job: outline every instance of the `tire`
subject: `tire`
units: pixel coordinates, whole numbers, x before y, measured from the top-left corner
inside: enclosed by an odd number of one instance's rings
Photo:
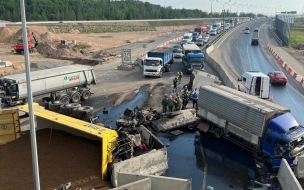
[[[214,129],[214,134],[217,139],[220,139],[222,136],[222,129],[218,128]]]
[[[52,103],[50,101],[48,107],[48,108],[50,111],[59,112],[60,110],[60,106],[64,104],[63,103],[59,101],[56,101]]]
[[[159,76],[160,79],[162,76],[162,71]]]
[[[70,102],[70,97],[66,94],[62,94],[58,96],[57,95],[56,100],[62,102],[64,104],[69,104]]]
[[[81,99],[81,94],[78,92],[74,92],[71,96],[71,102],[74,103],[79,103]]]
[[[238,91],[240,91],[240,86],[238,84]]]
[[[285,83],[282,84],[285,85],[286,85],[286,81]]]
[[[75,118],[83,120],[87,117],[92,115],[94,110],[93,107],[87,106],[82,106],[84,107],[80,107],[76,109],[73,109],[72,112],[72,116]]]
[[[168,67],[167,70],[167,72],[170,72],[170,67]]]
[[[90,90],[89,89],[86,89],[82,90],[80,94],[81,94],[81,100],[84,101],[90,98],[91,94]]]
[[[62,113],[62,114],[70,116],[72,114],[72,110],[80,107],[82,106],[78,103],[72,103],[68,104],[64,104],[60,106],[60,113]]]

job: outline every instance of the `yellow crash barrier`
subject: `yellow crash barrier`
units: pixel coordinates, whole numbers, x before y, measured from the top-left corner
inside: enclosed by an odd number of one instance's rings
[[[92,136],[96,137],[101,140],[101,169],[102,178],[106,178],[107,169],[107,165],[113,161],[112,152],[117,146],[117,140],[118,136],[117,131],[106,128],[101,125],[97,125],[71,117],[51,111],[47,110],[43,107],[36,103],[35,102],[33,107],[34,115],[62,126],[66,127],[68,133],[68,128],[73,129]],[[27,113],[29,112],[28,108],[28,104],[25,105],[21,106],[20,105],[19,110]],[[59,128],[63,130],[65,129]]]

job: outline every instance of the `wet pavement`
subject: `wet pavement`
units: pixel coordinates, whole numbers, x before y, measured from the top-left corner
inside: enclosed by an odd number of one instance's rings
[[[207,137],[202,138],[202,146],[194,143],[195,136],[193,131],[186,130],[183,134],[177,136],[169,133],[155,133],[157,136],[163,143],[168,145],[168,157],[169,169],[165,176],[183,178],[192,180],[193,190],[197,190],[206,189],[208,185],[216,189],[224,190],[227,189],[244,189],[249,183],[251,179],[256,179],[262,171],[258,171],[256,167],[255,161],[250,153],[233,144],[224,140],[219,140],[212,137]],[[135,108],[136,106],[141,107],[148,98],[148,94],[142,85],[137,95],[133,100],[126,102],[116,107],[107,107],[108,114],[103,114],[102,111],[96,113],[100,116],[99,121],[107,126],[116,127],[115,122],[123,113],[126,108]],[[180,60],[175,60],[169,73],[165,73],[166,83],[171,84],[175,75],[182,65]],[[182,80],[182,84],[179,85],[180,88],[189,81],[189,75],[185,74]],[[205,71],[218,76],[213,70],[206,65]],[[173,90],[168,88],[167,95]]]

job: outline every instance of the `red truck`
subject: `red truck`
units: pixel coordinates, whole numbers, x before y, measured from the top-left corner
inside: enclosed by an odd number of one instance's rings
[[[38,45],[38,42],[35,37],[34,33],[29,34],[27,36],[28,44],[28,48],[30,53],[34,52],[34,48]],[[17,54],[22,54],[20,53],[24,52],[24,50],[23,39],[19,39],[16,44],[15,46],[15,50]],[[35,42],[35,44],[34,45],[30,43],[30,40],[33,38]]]
[[[197,32],[202,35],[203,34],[207,31],[207,27],[200,26],[196,26],[194,30],[194,32]]]

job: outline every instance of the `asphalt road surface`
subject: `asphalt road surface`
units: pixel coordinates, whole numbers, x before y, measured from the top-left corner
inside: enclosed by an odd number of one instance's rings
[[[184,131],[184,134],[177,136],[167,133],[156,134],[164,144],[168,144],[168,148],[169,169],[166,175],[171,177],[190,178],[192,179],[193,190],[197,190],[206,189],[207,186],[211,186],[217,189],[234,189],[247,187],[250,180],[255,178],[260,174],[256,168],[255,162],[250,153],[224,140],[218,140],[207,136],[202,139],[202,147],[198,144],[194,144],[194,133],[190,131]],[[138,70],[121,72],[123,76],[117,77],[117,70],[113,69],[120,63],[119,59],[113,63],[96,67],[95,72],[100,83],[118,78],[125,77],[124,80],[132,80],[128,77],[134,76],[133,80],[137,80],[147,84],[161,81],[162,83],[172,84],[174,76],[176,76],[177,72],[182,69],[182,64],[181,59],[174,59],[174,62],[171,66],[171,71],[165,73],[161,79],[157,78],[143,78],[141,69],[135,68]],[[123,112],[127,108],[133,108],[137,106],[141,107],[144,101],[147,97],[147,93],[143,92],[139,87],[139,94],[132,100],[115,107],[109,108],[109,114],[105,116],[99,111],[100,121],[109,126],[113,126],[116,120]],[[119,53],[121,48],[132,49],[133,55],[135,57],[143,53],[142,43],[136,43],[127,45],[117,48],[109,49],[109,53]],[[147,49],[153,49],[158,45],[166,41],[182,35],[184,33],[172,33],[164,37],[154,38],[155,42],[151,42]],[[205,63],[205,72],[218,76],[216,72]],[[187,84],[189,80],[190,75],[184,74],[181,85]],[[103,100],[99,99],[91,102],[95,108],[98,104],[103,105]],[[173,46],[180,43],[178,42],[168,45]],[[118,83],[113,82],[113,87]],[[96,87],[102,89],[102,85]]]
[[[244,34],[245,26],[237,30],[233,33],[220,45],[218,50],[213,53],[214,58],[215,57],[223,63],[226,63],[231,70],[234,77],[239,77],[246,71],[253,70],[262,72],[266,74],[271,71],[281,70],[286,73],[284,74],[288,77],[289,81],[286,86],[282,85],[271,85],[270,89],[270,93],[274,98],[275,102],[286,107],[290,108],[292,114],[300,124],[304,124],[304,117],[301,115],[304,111],[304,107],[299,103],[304,101],[303,93],[303,88],[280,66],[276,62],[270,54],[267,49],[267,43],[271,37],[269,33],[267,25],[271,23],[266,19],[261,19],[252,22],[248,22],[248,26],[252,29],[250,34]],[[260,42],[260,46],[251,46],[251,40],[257,33],[252,31],[256,28],[260,28],[259,36]]]

